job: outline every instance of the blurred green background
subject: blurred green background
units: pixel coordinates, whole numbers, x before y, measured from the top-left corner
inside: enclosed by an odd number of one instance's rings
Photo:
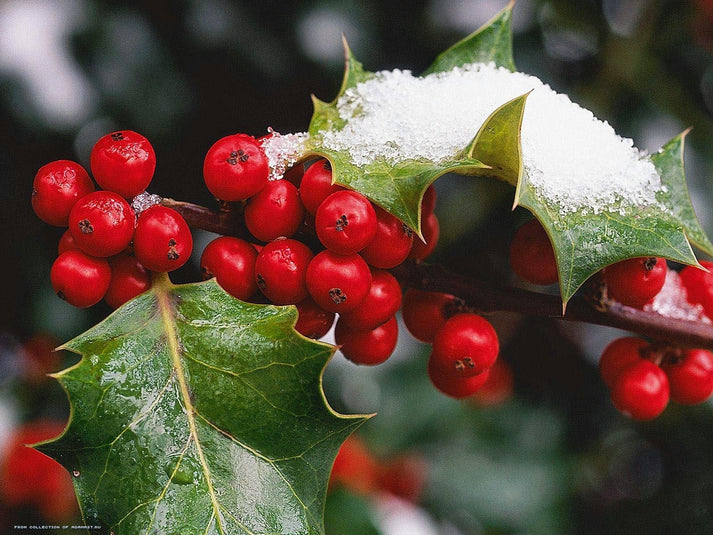
[[[0,319],[0,459],[21,425],[39,420],[64,421],[69,409],[61,388],[35,371],[56,370],[77,360],[68,354],[55,363],[40,346],[63,342],[84,330],[110,312],[103,304],[80,311],[55,298],[48,279],[61,230],[41,224],[30,208],[31,182],[39,166],[56,159],[75,159],[87,167],[91,146],[101,136],[116,129],[134,129],[151,139],[159,161],[150,192],[213,206],[200,174],[205,153],[216,139],[238,131],[260,136],[270,127],[282,133],[306,131],[312,111],[310,94],[330,101],[340,87],[342,72],[342,32],[366,69],[425,69],[437,54],[484,23],[508,2],[499,0],[364,1],[336,0],[247,2],[212,0],[101,2],[97,0],[0,0],[0,215],[3,249]],[[503,314],[491,317],[501,337],[502,358],[514,370],[514,392],[508,400],[490,407],[454,401],[435,393],[424,373],[427,348],[403,334],[397,353],[385,366],[358,368],[337,355],[326,371],[325,388],[333,407],[345,412],[379,412],[359,433],[374,455],[385,460],[409,451],[425,462],[425,487],[415,502],[339,488],[330,495],[327,505],[328,534],[512,534],[713,533],[713,415],[709,404],[691,408],[672,406],[655,422],[635,424],[615,412],[595,370],[599,353],[618,331]],[[613,125],[620,135],[633,138],[636,146],[650,152],[690,126],[686,158],[690,192],[703,226],[713,235],[713,0],[519,0],[514,9],[515,59],[519,70],[539,77]],[[510,213],[512,190],[492,181],[444,177],[437,184],[442,237],[434,258],[457,270],[500,282],[510,278],[505,251],[520,213]],[[35,506],[0,503],[0,532],[12,533],[17,523],[47,524],[46,512]],[[193,261],[173,277],[179,281],[200,280],[197,261],[209,236],[199,235]]]

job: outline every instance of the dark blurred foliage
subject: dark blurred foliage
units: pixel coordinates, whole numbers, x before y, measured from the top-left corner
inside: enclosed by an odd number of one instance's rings
[[[331,101],[341,82],[340,30],[368,70],[403,68],[419,73],[441,51],[486,21],[507,2],[495,0],[367,1],[338,0],[241,2],[224,0],[102,2],[98,0],[8,0],[0,3],[0,197],[4,282],[0,287],[0,404],[19,421],[67,416],[64,394],[53,382],[37,382],[21,373],[23,344],[42,331],[61,341],[77,334],[110,312],[104,304],[79,312],[54,297],[48,280],[61,229],[46,227],[32,213],[29,200],[33,175],[41,165],[57,158],[75,159],[86,165],[93,142],[113,129],[133,129],[149,137],[157,151],[158,167],[150,192],[209,205],[213,202],[200,179],[204,153],[217,138],[239,131],[262,136],[270,126],[283,133],[306,130],[312,111],[310,94]],[[615,332],[505,315],[492,317],[502,339],[502,356],[515,370],[515,397],[491,409],[451,401],[435,393],[425,377],[425,348],[405,340],[401,357],[378,369],[355,368],[336,357],[324,380],[329,398],[340,411],[380,412],[363,429],[364,438],[384,456],[405,449],[417,450],[429,460],[429,481],[422,501],[433,533],[507,533],[650,534],[713,533],[713,427],[710,407],[671,407],[655,422],[635,425],[614,411],[596,372],[596,357]],[[713,166],[713,2],[706,0],[521,0],[515,8],[515,60],[520,70],[536,75],[607,121],[641,148],[652,151],[689,126],[687,165],[693,202],[709,234],[713,231],[711,173]],[[445,176],[438,184],[442,242],[434,257],[452,268],[500,282],[510,278],[505,253],[515,225],[525,214],[509,211],[512,192],[503,184]],[[329,498],[327,517],[332,533],[374,533],[385,524],[385,504],[340,491]],[[199,280],[195,262],[175,275],[177,281]],[[13,515],[0,507],[0,523]],[[63,354],[65,366],[77,359]]]

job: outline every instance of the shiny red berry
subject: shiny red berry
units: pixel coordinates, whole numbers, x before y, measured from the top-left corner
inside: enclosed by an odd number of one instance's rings
[[[602,353],[599,363],[599,368],[600,374],[605,384],[611,387],[616,379],[617,375],[626,367],[637,362],[643,358],[642,350],[650,346],[647,342],[641,338],[631,337],[621,337],[611,342],[607,345]]]
[[[299,198],[298,190],[293,184],[285,180],[269,181],[266,186],[250,200],[245,209],[244,215],[245,225],[253,236],[259,240],[266,242],[281,237],[290,237],[295,234],[300,227],[304,217],[304,209]]]
[[[373,239],[361,252],[362,257],[372,266],[383,269],[389,269],[397,266],[407,259],[411,251],[413,242],[413,231],[397,218],[381,208],[376,209],[377,228]]]
[[[699,304],[703,307],[704,312],[709,318],[713,318],[713,262],[707,261],[700,261],[700,264],[709,271],[707,271],[691,266],[684,267],[680,272],[680,278],[682,285],[686,288],[687,299],[690,303]]]
[[[423,240],[416,235],[413,240],[413,244],[410,252],[408,258],[419,260],[423,260],[430,256],[435,249],[438,243],[440,235],[440,227],[438,219],[435,213],[431,213],[422,219],[421,226],[421,232],[423,236]]]
[[[484,317],[471,313],[461,313],[449,318],[437,332],[434,338],[432,352],[430,358],[434,366],[458,376],[467,377],[477,375],[490,368],[496,361],[499,350],[499,342],[497,334],[491,324]]]
[[[396,347],[398,336],[398,326],[395,316],[373,329],[363,330],[352,329],[338,319],[335,330],[335,340],[340,350],[345,357],[356,364],[367,365],[375,365],[386,361],[391,355]]]
[[[256,250],[249,242],[235,237],[222,236],[212,240],[205,248],[199,261],[204,279],[215,277],[219,285],[230,295],[244,301],[248,300],[257,292],[257,286],[255,280],[255,264],[258,254]]]
[[[191,231],[183,217],[176,210],[160,205],[153,205],[141,213],[137,220],[136,229],[133,242],[135,257],[148,269],[155,272],[168,272],[179,268],[187,262],[192,252],[193,242]]]
[[[347,255],[359,252],[373,240],[377,229],[377,217],[374,209],[370,201],[358,192],[347,190],[334,192],[322,202],[317,210],[315,218],[315,227],[318,238],[326,248],[338,254]]]
[[[488,378],[490,371],[486,370],[477,375],[471,376],[465,376],[455,375],[437,365],[433,359],[429,359],[428,364],[428,375],[431,382],[438,390],[450,397],[458,399],[469,397],[476,393],[484,385]]]
[[[457,311],[461,304],[460,300],[453,295],[435,292],[430,292],[409,288],[403,296],[402,315],[405,326],[414,338],[426,343],[432,343],[436,333],[450,316],[450,312]]]
[[[669,384],[666,374],[654,363],[645,359],[641,360],[624,368],[617,376],[612,386],[611,393],[611,398],[614,405],[619,411],[635,420],[644,421],[654,419],[663,412],[669,402]]]
[[[67,160],[59,160],[46,164],[40,168],[34,178],[31,202],[36,215],[44,222],[55,226],[67,226],[70,212],[72,208],[77,201],[95,190],[94,185],[85,169],[77,163]]]
[[[133,210],[124,198],[116,193],[108,191],[96,191],[85,196],[78,201],[71,210],[69,218],[69,229],[76,244],[81,250],[90,255],[100,257],[107,257],[115,255],[126,249],[134,234],[135,216]]]
[[[372,282],[371,272],[367,264],[358,254],[346,255],[338,255],[328,250],[324,250],[316,255],[309,264],[307,271],[306,282],[308,290],[311,296],[318,305],[328,311],[341,313],[356,309],[368,293]]]
[[[156,158],[154,150],[150,142],[142,135],[136,132],[128,130],[124,130],[111,133],[100,138],[94,146],[90,158],[90,166],[95,179],[103,189],[115,192],[128,200],[146,190],[153,177],[156,165]]]
[[[698,404],[708,399],[713,391],[713,353],[703,349],[690,349],[683,351],[677,352],[662,361],[662,368],[669,380],[671,399],[681,404],[690,405]]]
[[[216,198],[226,201],[234,201],[245,200],[255,195],[268,184],[269,167],[267,158],[262,148],[255,138],[246,134],[239,133],[224,137],[215,142],[208,151],[204,160],[203,171],[204,180],[208,189]]]
[[[496,405],[504,402],[511,398],[514,390],[514,379],[513,372],[509,364],[502,359],[498,359],[487,372],[488,376],[486,380],[471,399],[479,405],[487,406]]]
[[[151,274],[135,257],[127,254],[123,254],[109,259],[109,265],[111,269],[111,279],[109,287],[104,297],[105,302],[111,307],[115,309],[137,296],[145,292],[151,288]]]
[[[340,314],[340,321],[354,329],[373,329],[390,319],[401,308],[402,300],[402,290],[396,278],[390,273],[384,270],[372,269],[372,282],[367,295],[356,309]]]
[[[70,230],[68,228],[62,235],[58,243],[58,254],[62,254],[64,252],[68,250],[78,250],[80,249],[73,237]]]
[[[664,284],[667,271],[666,261],[662,258],[645,257],[629,259],[606,267],[604,271],[604,279],[606,283],[609,296],[622,304],[636,308],[641,308],[659,293]]]
[[[257,286],[264,295],[273,303],[280,305],[296,304],[308,297],[306,282],[306,275],[309,264],[313,257],[313,253],[308,246],[301,242],[290,238],[279,238],[265,245],[257,256],[255,264],[255,278]]]
[[[425,191],[421,200],[421,215],[422,219],[434,212],[437,198],[437,194],[435,188],[432,183]]]
[[[299,333],[308,338],[317,339],[321,338],[327,334],[333,325],[335,317],[335,313],[327,311],[318,306],[311,298],[307,298],[296,305],[299,314],[295,329]]]
[[[520,227],[511,241],[509,259],[512,270],[524,281],[537,285],[548,285],[558,282],[558,270],[555,255],[549,238],[544,228],[536,219],[532,219]]]
[[[51,268],[50,276],[52,287],[59,297],[75,307],[83,308],[91,306],[99,302],[105,295],[109,287],[111,278],[111,271],[107,259],[92,257],[78,250],[69,250],[58,256]]]
[[[331,194],[344,189],[343,187],[332,183],[332,169],[329,160],[323,159],[315,162],[305,171],[300,183],[299,190],[300,196],[303,204],[308,213],[315,215],[320,204]]]

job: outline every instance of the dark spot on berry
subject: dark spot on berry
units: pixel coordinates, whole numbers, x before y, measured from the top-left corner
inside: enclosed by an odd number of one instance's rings
[[[64,293],[65,292],[59,291],[58,290],[57,295],[58,297],[63,300],[66,300],[66,297]]]
[[[79,220],[78,226],[82,234],[89,234],[93,233],[93,227],[91,223],[88,219],[84,219],[80,221]]]
[[[342,214],[336,221],[335,225],[336,231],[343,231],[348,225],[348,219],[346,215]]]
[[[265,280],[263,276],[261,274],[257,274],[256,278],[257,284],[257,285],[261,290],[265,290],[267,285]]]
[[[657,258],[655,257],[649,257],[644,260],[643,264],[644,268],[647,272],[653,270],[657,262]]]
[[[111,139],[114,141],[119,141],[124,139],[124,136],[122,132],[116,132],[111,134]]]
[[[245,162],[248,161],[249,157],[250,156],[241,149],[239,149],[238,152],[239,159],[241,162]]]
[[[335,304],[341,304],[347,300],[347,295],[339,288],[333,288],[329,290],[329,296]]]
[[[180,256],[180,255],[176,249],[176,247],[177,243],[175,239],[171,238],[168,242],[169,249],[167,255],[168,259],[172,261],[178,260]]]
[[[236,151],[231,151],[229,158],[225,160],[231,165],[236,165],[238,161],[238,152]]]
[[[406,224],[402,224],[402,228],[404,233],[407,237],[411,238],[413,236],[413,232]]]
[[[202,276],[203,280],[207,280],[214,277],[214,274],[209,271],[206,266],[202,266],[201,269]]]
[[[454,365],[456,370],[461,371],[468,369],[472,369],[476,367],[471,357],[466,357],[455,361]]]

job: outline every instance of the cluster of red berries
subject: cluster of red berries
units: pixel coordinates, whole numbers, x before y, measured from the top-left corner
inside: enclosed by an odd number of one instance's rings
[[[670,399],[683,405],[694,405],[707,400],[713,391],[713,353],[703,349],[685,349],[653,345],[640,338],[624,337],[615,340],[606,347],[599,362],[599,369],[603,380],[610,388],[612,402],[618,410],[636,420],[650,420],[662,413]]]
[[[641,338],[625,337],[616,340],[606,347],[600,359],[599,367],[604,382],[610,387],[612,400],[617,409],[637,420],[648,420],[656,417],[664,410],[670,400],[687,405],[700,403],[708,399],[713,391],[713,353],[703,349],[688,349],[650,344]],[[606,267],[599,276],[606,289],[606,297],[627,306],[641,309],[653,303],[666,283],[668,268],[664,258],[645,257],[629,259]],[[544,229],[535,219],[520,227],[511,242],[510,261],[513,271],[522,279],[533,284],[543,285],[552,284],[558,281],[556,260],[550,241]],[[701,308],[707,319],[713,319],[713,262],[700,262],[708,271],[689,266],[684,267],[678,274],[679,283],[675,290],[685,295],[685,301]]]
[[[145,137],[133,131],[119,131],[103,136],[93,147],[90,160],[92,175],[101,189],[97,191],[87,171],[78,162],[59,160],[44,165],[35,176],[32,193],[32,206],[38,217],[48,224],[68,227],[58,243],[58,254],[50,273],[52,285],[58,296],[77,307],[90,307],[103,299],[115,308],[151,287],[151,272],[167,272],[182,266],[190,256],[193,244],[191,231],[182,216],[173,209],[159,205],[153,205],[136,214],[129,201],[146,190],[154,174],[156,159],[152,146]]]
[[[332,170],[328,160],[322,159],[305,166],[295,166],[283,180],[269,180],[269,165],[259,140],[241,133],[219,139],[208,151],[203,168],[204,180],[211,193],[221,201],[245,201],[244,222],[253,240],[222,236],[208,244],[200,258],[204,277],[216,277],[218,283],[230,294],[244,301],[255,300],[258,295],[277,305],[296,305],[300,314],[296,329],[306,337],[321,338],[330,330],[338,313],[334,336],[344,355],[355,363],[373,365],[385,361],[392,353],[397,343],[398,329],[395,314],[401,307],[402,291],[398,281],[388,270],[411,258],[424,258],[434,248],[438,235],[438,222],[433,213],[434,193],[429,189],[423,202],[423,216],[427,245],[414,238],[411,230],[395,217],[371,202],[361,194],[332,183]]]
[[[332,328],[336,314],[335,339],[345,357],[358,364],[374,365],[384,362],[392,353],[397,343],[398,327],[395,315],[403,304],[407,327],[419,339],[434,344],[428,368],[432,382],[440,391],[457,398],[469,396],[482,386],[498,354],[498,338],[492,326],[480,316],[470,313],[453,315],[445,307],[450,296],[409,290],[404,302],[399,281],[388,271],[410,258],[422,260],[431,253],[438,240],[439,226],[434,212],[436,197],[433,187],[427,189],[421,202],[424,241],[414,239],[412,231],[398,219],[374,204],[361,194],[333,183],[330,162],[325,159],[315,161],[304,170],[294,169],[289,179],[269,181],[269,164],[261,149],[260,141],[244,134],[223,137],[208,151],[203,168],[205,183],[214,196],[223,201],[246,201],[244,216],[245,225],[251,236],[265,245],[256,245],[238,238],[222,236],[209,243],[200,259],[204,277],[214,277],[229,294],[244,300],[252,300],[258,291],[269,301],[277,305],[295,304],[300,312],[296,330],[309,337],[321,338]],[[316,235],[317,241],[313,248],[294,236]]]
[[[426,464],[422,458],[416,454],[407,453],[384,459],[375,457],[364,441],[357,435],[350,435],[342,445],[334,462],[329,482],[329,491],[339,487],[344,487],[356,493],[366,495],[376,495],[384,492],[415,503],[419,501],[425,484],[428,470]]]

